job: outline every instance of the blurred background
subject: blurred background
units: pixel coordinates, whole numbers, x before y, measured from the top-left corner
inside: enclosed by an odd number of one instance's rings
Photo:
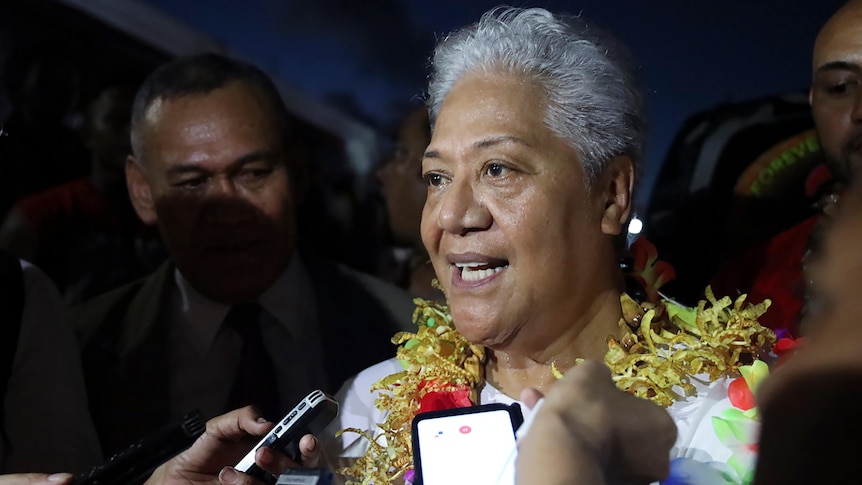
[[[62,65],[38,87],[71,134],[86,132],[88,107],[109,86],[136,86],[150,70],[174,56],[208,50],[242,57],[262,67],[277,80],[289,109],[302,121],[313,144],[317,189],[306,206],[308,222],[320,236],[318,247],[324,254],[370,272],[379,273],[378,246],[398,244],[371,230],[386,224],[374,170],[390,153],[397,124],[423,95],[429,54],[437,37],[475,20],[496,1],[423,0],[0,0],[0,58],[3,62],[0,119],[8,119],[21,102],[21,87],[38,79],[25,60],[46,59],[42,65]],[[651,129],[636,206],[639,223],[631,232],[647,234],[685,277],[676,292],[686,298],[688,284],[699,291],[727,252],[773,235],[782,227],[808,216],[811,196],[803,191],[806,179],[819,162],[807,102],[812,43],[821,25],[843,2],[839,0],[549,0],[518,3],[584,15],[617,35],[629,48],[640,69],[647,96]],[[22,193],[20,180],[6,177],[2,215],[6,218],[16,199],[46,187],[32,186]],[[58,158],[67,158],[66,179],[88,174],[87,161],[72,162],[69,147]],[[139,273],[159,259],[159,248],[143,245],[145,254]]]

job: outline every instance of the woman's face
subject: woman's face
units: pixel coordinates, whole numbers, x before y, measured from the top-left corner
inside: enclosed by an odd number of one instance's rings
[[[587,309],[614,266],[612,239],[602,222],[607,204],[604,190],[593,190],[589,197],[581,164],[575,149],[545,126],[545,95],[540,85],[517,76],[471,73],[461,78],[443,101],[431,141],[422,159],[422,172],[429,188],[421,222],[422,238],[445,292],[458,330],[468,339],[497,349],[538,346],[554,340]]]

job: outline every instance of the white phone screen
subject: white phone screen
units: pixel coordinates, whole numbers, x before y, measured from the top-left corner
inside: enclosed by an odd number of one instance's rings
[[[475,413],[437,417],[418,421],[417,428],[420,451],[422,481],[424,485],[450,485],[465,484],[514,485],[514,467],[516,448],[515,434],[509,412],[504,409]]]

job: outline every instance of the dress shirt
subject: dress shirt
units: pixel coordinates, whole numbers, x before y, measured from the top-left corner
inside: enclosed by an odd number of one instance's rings
[[[242,339],[233,329],[227,328],[222,324],[231,306],[216,302],[202,295],[176,269],[175,274],[176,287],[171,299],[172,305],[170,332],[170,366],[171,372],[170,403],[171,417],[175,418],[194,409],[198,410],[207,418],[223,413],[233,382],[242,350]],[[263,339],[275,367],[281,406],[286,411],[312,390],[327,387],[323,366],[321,338],[317,323],[316,300],[309,278],[298,254],[274,283],[257,301],[269,315],[260,323]]]

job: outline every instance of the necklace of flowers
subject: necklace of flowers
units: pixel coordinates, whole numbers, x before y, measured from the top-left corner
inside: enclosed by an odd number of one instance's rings
[[[618,388],[666,407],[695,393],[692,376],[706,376],[710,382],[725,376],[739,376],[741,367],[758,359],[760,353],[775,344],[775,334],[758,323],[757,318],[769,308],[770,300],[754,305],[745,303],[745,294],[732,301],[728,296],[717,300],[708,287],[705,292],[706,298],[693,309],[656,296],[658,286],[674,277],[656,261],[654,246],[645,259],[640,260],[635,252],[635,268],[651,299],[640,304],[624,292],[620,298],[623,317],[619,321],[623,337],[619,340],[609,338],[605,361],[612,371],[613,378]],[[455,330],[447,304],[416,298],[413,319],[419,329],[415,332],[399,332],[391,339],[398,347],[396,355],[403,370],[383,378],[372,386],[371,392],[379,391],[374,405],[387,415],[374,432],[349,427],[337,433],[357,433],[368,441],[367,452],[349,467],[337,470],[351,484],[390,484],[403,477],[408,483],[412,478],[412,453],[411,428],[413,417],[420,412],[475,405],[479,403],[479,390],[484,382],[485,348],[468,341]],[[556,377],[563,375],[552,365]]]

